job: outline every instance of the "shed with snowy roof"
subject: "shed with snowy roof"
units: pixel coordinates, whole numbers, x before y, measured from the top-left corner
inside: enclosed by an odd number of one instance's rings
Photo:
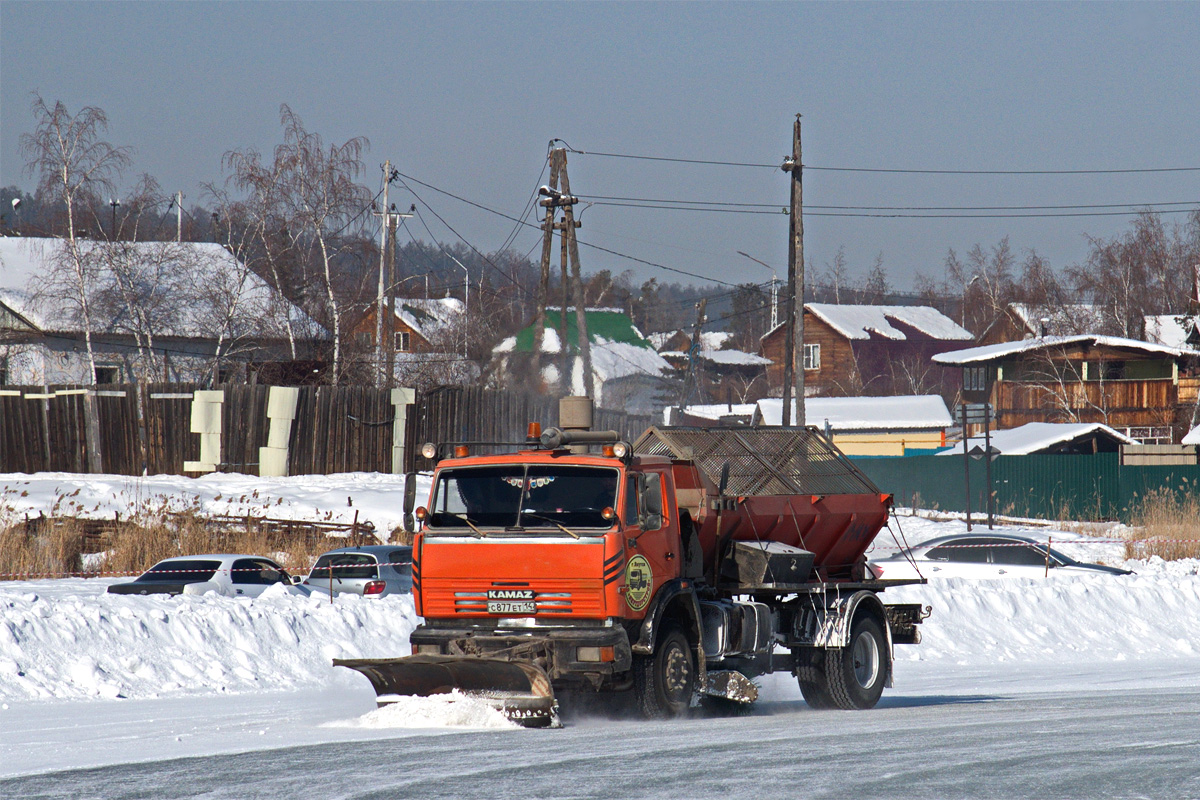
[[[829,432],[835,445],[847,455],[870,456],[895,456],[929,454],[946,446],[946,432],[954,423],[943,399],[937,395],[883,397],[815,397],[806,399],[806,417],[809,425]],[[765,397],[754,404],[690,405],[682,410],[668,409],[667,425],[780,425],[782,421],[782,399]]]
[[[931,362],[931,357],[938,353],[959,348],[973,340],[972,334],[936,309],[925,306],[842,305],[819,303],[806,303],[804,315],[803,363],[805,371],[806,393],[818,395],[880,395],[942,393],[954,385],[956,376]],[[782,324],[762,336],[760,353],[772,361],[767,374],[773,392],[782,388],[786,329]]]

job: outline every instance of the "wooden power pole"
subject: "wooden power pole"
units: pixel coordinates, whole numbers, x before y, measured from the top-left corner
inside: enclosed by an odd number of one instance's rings
[[[804,287],[805,281],[803,243],[802,193],[801,115],[797,113],[794,125],[792,156],[784,161],[782,169],[791,175],[791,194],[789,252],[789,275],[788,280],[791,302],[788,312],[789,326],[785,342],[785,370],[782,423],[786,426],[790,424],[790,401],[794,382],[794,391],[796,410],[794,425],[802,426],[806,425],[805,404],[804,354]]]
[[[574,219],[573,206],[579,200],[570,194],[569,180],[566,169],[566,149],[556,148],[550,151],[551,182],[538,191],[543,197],[538,203],[546,209],[543,225],[542,269],[538,313],[535,321],[534,344],[535,355],[540,356],[541,346],[546,315],[546,301],[549,291],[549,276],[553,231],[560,231],[561,243],[571,264],[571,278],[567,280],[565,258],[563,264],[563,306],[560,322],[562,331],[560,345],[563,349],[561,384],[564,391],[571,391],[570,359],[566,355],[568,344],[566,340],[566,310],[569,284],[574,301],[577,327],[577,344],[581,359],[584,384],[583,393],[592,398],[594,391],[592,384],[592,363],[586,317],[586,305],[582,283],[579,253],[575,232],[582,224]],[[565,214],[561,223],[554,223],[554,210],[561,207]]]

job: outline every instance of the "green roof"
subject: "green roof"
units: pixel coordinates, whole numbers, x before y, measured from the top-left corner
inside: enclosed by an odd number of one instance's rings
[[[594,343],[599,339],[625,343],[653,351],[653,345],[641,335],[628,315],[621,311],[613,309],[587,309],[585,313],[589,340]],[[523,352],[532,352],[533,346],[535,325],[531,325],[517,333],[514,351]],[[567,343],[571,351],[577,350],[578,337],[575,311],[568,308],[567,319]],[[560,309],[548,309],[544,328],[558,330],[561,320]]]

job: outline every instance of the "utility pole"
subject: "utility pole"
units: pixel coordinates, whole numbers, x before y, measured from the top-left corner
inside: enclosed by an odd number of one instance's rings
[[[391,163],[389,158],[382,167],[384,179],[383,194],[383,211],[381,215],[381,229],[380,258],[377,291],[375,351],[376,377],[376,388],[385,385],[386,381],[381,368],[384,364],[384,347],[383,336],[384,332],[385,290],[386,283],[388,239],[390,230],[390,218],[388,202],[391,177]]]
[[[574,219],[573,206],[579,199],[570,194],[569,180],[566,169],[566,149],[556,148],[550,151],[551,173],[550,185],[539,188],[539,204],[547,209],[543,225],[542,281],[539,296],[539,311],[535,326],[535,352],[540,352],[541,334],[545,321],[545,300],[549,291],[549,271],[553,231],[558,229],[571,264],[571,276],[569,282],[574,299],[577,328],[577,346],[582,359],[583,393],[590,398],[594,395],[590,341],[587,330],[586,309],[577,239],[574,233],[582,224]],[[565,312],[567,304],[567,282],[564,262],[564,293],[563,314],[559,321],[563,328],[561,346],[565,352],[568,346],[565,335]],[[557,224],[553,221],[554,208],[563,207],[564,215],[562,222]],[[566,367],[568,374],[562,374],[563,387],[570,389],[570,368]],[[564,356],[564,364],[571,363]]]
[[[381,220],[380,258],[377,288],[375,346],[376,387],[390,387],[394,379],[395,348],[394,335],[394,299],[396,286],[394,276],[395,231],[398,220],[412,217],[415,207],[406,214],[397,213],[393,204],[389,204],[389,186],[399,176],[388,158],[382,167],[384,183],[382,195],[383,205],[381,210],[373,213]],[[388,301],[385,308],[385,297]]]
[[[790,409],[788,366],[792,374],[796,405],[795,426],[806,425],[805,406],[804,354],[804,285],[805,281],[803,244],[802,187],[801,115],[796,113],[793,135],[793,149],[791,157],[785,160],[782,169],[791,175],[791,198],[789,250],[789,293],[792,301],[789,313],[789,330],[785,345],[786,353],[783,419],[784,426],[789,425]]]
[[[176,195],[175,200],[177,215],[177,242],[182,242],[182,213],[183,215],[182,202],[183,196],[180,190]]]
[[[702,349],[702,327],[706,319],[706,309],[707,299],[701,299],[696,305],[697,314],[692,337],[688,353],[688,372],[684,382],[679,405],[681,415],[694,393],[700,402],[704,401],[703,393],[700,389],[699,370],[699,360]]]
[[[544,196],[539,202],[546,210],[542,221],[543,243],[540,262],[541,270],[534,329],[533,351],[531,357],[537,387],[541,385],[543,380],[542,369],[542,359],[549,285],[550,262],[557,204],[553,202],[551,192],[556,193],[559,179],[559,163],[552,152],[548,157],[550,161],[550,173],[549,184],[540,188],[538,192]]]

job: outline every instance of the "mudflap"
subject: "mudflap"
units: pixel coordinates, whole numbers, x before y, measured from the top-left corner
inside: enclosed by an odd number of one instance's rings
[[[542,668],[528,661],[471,656],[417,655],[390,659],[335,659],[332,665],[346,667],[362,673],[369,679],[377,694],[377,701],[380,706],[393,702],[400,696],[427,696],[449,693],[454,690],[483,700],[502,712],[511,720],[525,727],[559,727],[556,702],[548,676]]]

